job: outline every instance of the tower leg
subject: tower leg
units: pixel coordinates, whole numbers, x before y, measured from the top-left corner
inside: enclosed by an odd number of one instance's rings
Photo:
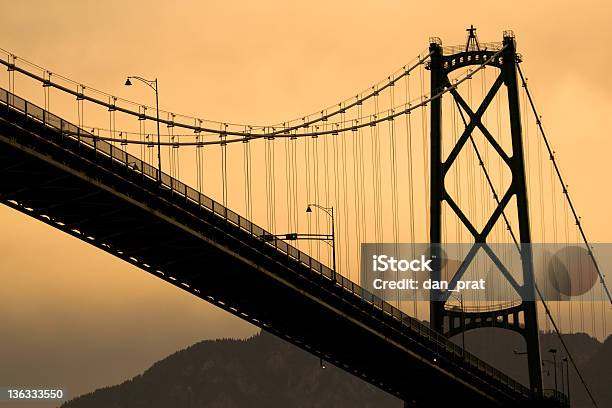
[[[435,98],[430,104],[430,188],[430,228],[429,232],[430,238],[430,255],[433,260],[431,279],[440,281],[441,277],[439,244],[441,243],[441,207],[444,189],[443,184],[444,180],[442,164],[442,98]],[[442,70],[442,50],[440,44],[434,42],[430,43],[431,60],[431,95],[435,95],[443,89],[445,82],[445,76]],[[430,295],[430,327],[438,332],[443,333],[444,311],[444,302],[440,301],[440,290],[431,290]]]
[[[531,390],[541,395],[542,391],[541,362],[535,293],[535,283],[534,279],[529,217],[521,123],[516,66],[516,57],[515,42],[513,37],[504,37],[505,48],[502,70],[503,79],[507,87],[512,145],[513,150],[512,161],[512,173],[517,205],[523,272],[523,287],[524,293],[521,294],[524,304],[524,320],[525,328],[524,335],[527,347],[530,385]]]

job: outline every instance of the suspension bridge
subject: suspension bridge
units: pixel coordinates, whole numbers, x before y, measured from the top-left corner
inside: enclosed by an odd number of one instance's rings
[[[538,330],[606,332],[606,319],[611,303],[606,281],[573,202],[522,69],[523,57],[517,52],[514,33],[505,31],[501,42],[481,43],[471,27],[466,44],[445,47],[439,38],[431,38],[429,47],[404,67],[352,97],[299,118],[270,125],[230,123],[183,115],[123,99],[49,71],[2,49],[0,62],[8,69],[0,95],[0,200],[6,205],[80,239],[280,337],[402,399],[407,406],[434,406],[460,401],[467,406],[570,406],[566,391],[543,386]],[[503,303],[443,296],[434,301],[404,300],[387,301],[366,289],[358,268],[361,243],[508,243],[521,252],[521,265],[491,289]],[[598,281],[579,302],[546,301],[541,293],[548,291],[534,277],[534,262],[528,245],[535,242],[557,242],[583,246]],[[529,380],[525,385],[467,351],[451,337],[480,327],[496,327],[517,332],[525,339]],[[125,84],[150,86],[159,102],[158,81],[131,75]],[[453,278],[460,278],[477,254],[470,250]],[[582,379],[567,347],[564,351]],[[596,401],[582,381],[595,407]]]

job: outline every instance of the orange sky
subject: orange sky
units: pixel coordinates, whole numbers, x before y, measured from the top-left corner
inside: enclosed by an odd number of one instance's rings
[[[160,78],[161,108],[223,121],[273,123],[319,109],[352,95],[402,66],[428,46],[428,37],[436,35],[449,45],[464,43],[466,26],[474,24],[482,41],[500,41],[502,29],[514,29],[524,66],[571,191],[592,241],[612,242],[608,213],[610,161],[609,113],[612,109],[612,81],[606,71],[612,62],[612,31],[609,27],[610,4],[603,1],[561,2],[514,1],[509,8],[479,0],[468,5],[443,0],[432,5],[402,1],[313,1],[294,5],[283,1],[165,2],[154,0],[126,2],[117,1],[7,2],[0,18],[0,46],[56,72],[132,100],[150,101],[152,95],[143,87],[123,88],[126,73]],[[5,278],[0,290],[0,313],[3,319],[0,384],[62,382],[74,393],[121,381],[156,360],[199,339],[226,336],[246,336],[256,329],[91,247],[3,207],[0,211],[0,271]],[[72,372],[96,373],[75,378]]]

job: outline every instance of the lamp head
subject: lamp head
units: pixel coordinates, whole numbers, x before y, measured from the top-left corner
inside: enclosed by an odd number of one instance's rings
[[[131,82],[129,77],[128,77],[125,82],[126,87],[127,86],[131,86],[132,84],[132,82]]]

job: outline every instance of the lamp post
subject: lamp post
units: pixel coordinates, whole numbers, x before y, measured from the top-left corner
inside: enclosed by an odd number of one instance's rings
[[[560,393],[565,394],[566,394],[565,389],[565,375],[562,362],[559,362],[560,372],[560,376],[561,388]]]
[[[125,83],[126,86],[131,86],[132,84],[131,79],[135,79],[145,84],[155,91],[156,100],[157,136],[158,169],[157,180],[160,185],[161,183],[161,174],[162,170],[161,163],[161,146],[160,135],[159,112],[159,103],[158,82],[156,77],[154,80],[148,80],[144,78],[137,76],[128,76]]]
[[[557,373],[557,366],[556,357],[557,349],[553,348],[552,348],[547,351],[553,355],[553,363],[554,373],[555,391],[555,395],[556,397],[558,392]]]
[[[565,368],[566,373],[566,377],[565,375],[567,385],[567,389],[566,393],[568,401],[568,404],[571,400],[570,399],[570,382],[569,375],[570,377],[569,368],[569,364],[568,359],[569,358],[565,357],[561,361],[565,363],[566,370]]]
[[[547,351],[553,355],[553,360],[541,359],[543,367],[545,363],[549,363],[553,365],[554,369],[555,393],[555,398],[557,399],[559,398],[559,394],[557,380],[557,364],[556,357],[557,349],[552,348]],[[512,350],[515,355],[527,355],[529,352],[520,352],[516,350]],[[569,402],[569,371],[567,371],[567,376],[568,392],[567,396]],[[566,367],[568,361],[566,357],[562,361],[566,363]],[[563,367],[562,368],[563,371]]]
[[[324,207],[317,204],[312,204],[308,204],[306,211],[308,213],[312,213],[312,207],[318,208],[328,214],[331,218],[331,235],[332,247],[333,269],[332,274],[334,283],[336,280],[336,261],[335,238],[335,227],[334,214],[334,210],[333,206],[331,207]]]
[[[312,207],[318,208],[328,214],[331,218],[332,227],[331,228],[331,234],[320,234],[300,233],[294,232],[283,234],[269,234],[265,233],[260,237],[265,241],[272,241],[280,239],[291,240],[308,240],[331,241],[333,261],[333,266],[332,277],[334,284],[336,281],[336,263],[335,240],[335,230],[334,211],[333,207],[324,207],[317,204],[311,204],[313,203],[307,205],[306,213],[312,213]],[[325,360],[323,359],[323,355],[320,356],[320,367],[324,370],[326,367]]]
[[[332,274],[334,283],[336,280],[336,263],[335,246],[334,211],[333,206],[328,208],[315,204],[308,204],[306,211],[308,213],[312,213],[312,207],[318,208],[323,211],[327,213],[331,218],[332,227],[331,232],[332,249],[333,265],[333,272]],[[326,367],[324,360],[320,357],[320,364],[321,368],[325,369]]]
[[[461,331],[462,337],[462,347],[463,357],[465,357],[465,320],[464,315],[465,311],[464,307],[463,296],[461,292],[459,292],[459,297],[455,294],[451,293],[449,295],[453,297],[460,302],[461,310],[461,323],[462,333]]]

